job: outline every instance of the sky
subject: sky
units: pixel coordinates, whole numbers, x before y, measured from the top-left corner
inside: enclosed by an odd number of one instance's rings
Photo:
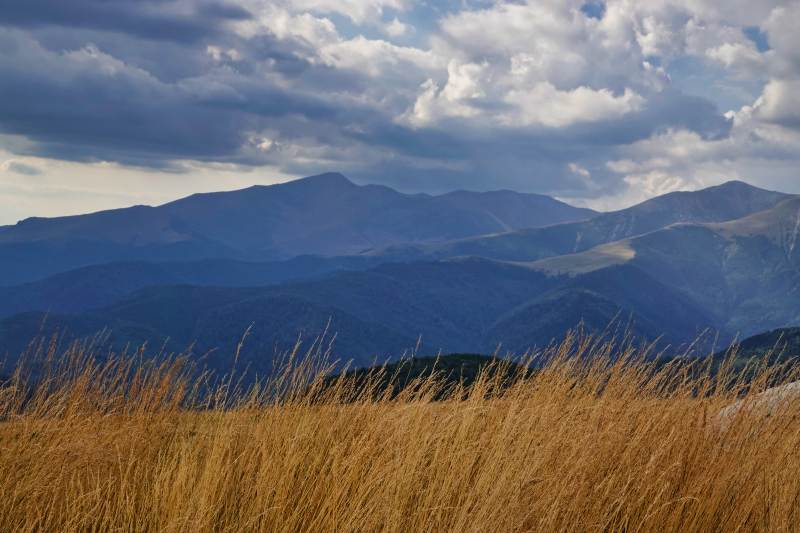
[[[340,171],[358,183],[379,183],[407,192],[508,189],[549,194],[575,204],[607,211],[675,190],[697,189],[737,178],[767,188],[800,193],[800,1],[732,0],[551,0],[525,1],[445,0],[0,0],[0,225],[32,216],[57,216],[139,204],[158,204],[199,191],[225,190],[279,182],[328,171]]]

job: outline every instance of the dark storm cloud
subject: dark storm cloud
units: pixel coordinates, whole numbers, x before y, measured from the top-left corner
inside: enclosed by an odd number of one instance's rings
[[[207,106],[198,105],[199,98],[188,91],[181,95],[177,87],[163,84],[143,71],[126,67],[91,47],[63,55],[55,55],[37,47],[35,42],[8,33],[0,37],[0,47],[4,50],[0,60],[0,68],[5,74],[6,83],[0,84],[0,127],[5,132],[25,135],[39,143],[35,149],[43,155],[81,159],[94,152],[94,157],[107,157],[106,151],[121,152],[128,150],[135,154],[153,154],[154,158],[184,155],[220,155],[234,149],[239,142],[230,136],[238,129],[234,116],[211,116]]]
[[[436,145],[427,145],[408,130],[392,124],[390,118],[373,109],[351,102],[343,103],[330,94],[364,90],[364,80],[326,66],[314,66],[290,53],[289,48],[266,37],[255,39],[253,48],[243,49],[243,53],[256,55],[258,61],[268,58],[282,70],[308,87],[311,91],[286,90],[264,81],[249,61],[240,61],[228,68],[213,63],[202,50],[170,48],[169,59],[190,61],[205,67],[194,76],[167,82],[136,65],[147,61],[128,50],[126,59],[133,57],[132,63],[121,61],[93,45],[60,53],[46,48],[24,31],[0,29],[0,67],[5,81],[0,86],[0,132],[23,135],[36,142],[24,153],[70,160],[109,160],[144,166],[163,167],[175,159],[230,161],[246,164],[265,163],[265,157],[239,153],[248,133],[265,128],[278,128],[283,139],[310,138],[329,145],[345,143],[347,138],[359,140],[360,134],[347,132],[366,129],[369,143],[405,144],[404,150],[434,152]],[[374,137],[383,127],[388,131],[384,139]]]
[[[225,21],[248,19],[251,13],[236,5],[214,2],[205,2],[195,5],[189,3],[183,4],[177,0],[25,0],[21,1],[7,0],[0,4],[0,25],[32,28],[50,25],[78,28],[92,28],[106,31],[126,33],[149,39],[194,42],[219,31]]]
[[[237,156],[247,132],[256,130],[284,117],[305,117],[306,121],[335,119],[344,112],[322,98],[283,90],[224,69],[208,72],[203,77],[186,79],[176,83],[164,83],[147,72],[127,65],[91,46],[64,54],[53,54],[21,32],[0,32],[0,69],[4,74],[4,83],[0,84],[0,131],[24,135],[35,141],[34,154],[65,159],[106,159],[152,166],[163,166],[171,159],[223,160]]]

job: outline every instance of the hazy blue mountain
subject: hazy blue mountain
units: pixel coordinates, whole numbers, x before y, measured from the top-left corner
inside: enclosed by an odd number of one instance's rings
[[[171,317],[168,321],[156,325],[155,320],[145,317],[141,323],[118,318],[108,313],[87,313],[75,315],[57,315],[38,312],[20,314],[0,320],[0,336],[3,348],[0,359],[7,364],[0,369],[9,372],[19,355],[28,351],[32,341],[45,344],[56,338],[63,348],[74,340],[93,338],[101,334],[102,355],[111,350],[135,349],[146,344],[158,352],[163,348],[168,353],[191,351],[195,360],[220,373],[230,372],[234,367],[238,343],[245,341],[236,368],[249,370],[262,375],[272,369],[274,361],[290,350],[301,337],[306,350],[327,328],[334,328],[322,345],[327,348],[335,338],[336,355],[363,367],[408,352],[415,346],[415,339],[401,335],[379,324],[364,322],[334,308],[315,305],[288,297],[276,297],[262,302],[245,300],[226,306],[215,307],[184,317]],[[160,301],[153,300],[142,310],[153,311]],[[172,329],[182,329],[172,336]]]
[[[393,246],[371,253],[399,260],[404,259],[440,258],[458,256],[476,256],[509,261],[529,261],[587,250],[599,245],[654,231],[679,222],[722,222],[737,219],[772,207],[790,195],[757,188],[742,182],[733,181],[722,185],[692,192],[676,192],[657,197],[629,208],[596,216],[588,220],[464,239],[439,244],[421,245],[414,244]]]
[[[169,338],[171,349],[179,350],[194,342],[199,354],[216,347],[220,358],[214,364],[224,369],[246,329],[252,325],[242,360],[264,370],[275,353],[289,348],[301,333],[308,341],[323,331],[330,320],[329,331],[336,334],[335,355],[343,359],[353,359],[359,364],[370,364],[373,360],[394,357],[415,349],[421,336],[421,347],[429,353],[440,350],[454,351],[467,346],[481,346],[483,332],[507,309],[521,304],[553,285],[548,277],[530,269],[483,260],[465,260],[397,265],[386,264],[365,272],[342,272],[322,279],[263,288],[235,288],[183,286],[156,286],[142,289],[114,304],[85,313],[55,316],[55,321],[40,327],[45,314],[25,313],[0,320],[0,345],[12,355],[38,333],[49,335],[59,330],[70,338],[93,334],[105,324],[114,330],[111,341],[117,346],[140,340],[139,331],[152,332],[150,345],[159,345]],[[124,326],[121,332],[115,331],[118,325]]]
[[[339,174],[324,174],[273,186],[257,186],[237,191],[195,195],[157,207],[139,206],[71,217],[26,219],[13,226],[0,227],[0,285],[10,286],[79,267],[116,261],[187,261],[210,258],[223,258],[253,261],[272,261],[310,254],[335,256],[356,254],[367,249],[399,243],[437,242],[485,234],[584,219],[597,214],[589,210],[575,208],[546,196],[505,191],[482,193],[457,192],[440,196],[402,194],[387,187],[374,185],[358,186]]]
[[[173,285],[178,284],[225,287],[250,287],[271,285],[293,280],[316,277],[336,271],[365,269],[377,263],[372,258],[361,256],[326,258],[319,256],[300,256],[289,260],[272,262],[249,262],[221,259],[212,259],[177,262],[119,262],[88,266],[57,274],[44,279],[10,287],[0,287],[0,318],[28,311],[47,311],[55,313],[76,313],[109,305],[137,290],[154,285]]]
[[[491,354],[502,342],[503,350],[520,352],[561,339],[567,330],[582,322],[589,331],[602,331],[614,319],[622,320],[638,338],[652,340],[665,334],[675,346],[691,341],[697,327],[712,326],[701,308],[678,292],[667,288],[641,272],[620,272],[613,284],[606,277],[573,279],[568,276],[552,276],[532,268],[481,259],[462,259],[428,263],[386,264],[364,272],[344,272],[309,281],[259,288],[235,288],[180,286],[156,286],[140,290],[114,304],[75,316],[59,315],[55,324],[42,329],[31,314],[11,316],[0,322],[0,346],[19,348],[23,341],[41,332],[47,335],[59,330],[73,337],[93,334],[103,323],[113,328],[111,342],[117,346],[142,341],[141,332],[149,332],[150,345],[160,345],[169,339],[169,349],[180,350],[193,343],[198,354],[217,348],[207,362],[218,370],[227,370],[243,333],[251,326],[240,360],[261,372],[268,371],[273,355],[291,347],[299,334],[309,341],[325,329],[336,336],[334,356],[362,365],[411,352],[418,346],[423,353],[464,351],[465,347]],[[575,300],[577,293],[587,297]]]
[[[26,352],[35,354],[40,346],[48,347],[53,340],[58,340],[61,347],[65,347],[70,342],[78,339],[82,340],[101,339],[101,352],[105,353],[107,348],[123,349],[127,346],[133,349],[149,344],[163,342],[164,338],[159,331],[147,325],[119,320],[106,315],[82,314],[58,314],[39,312],[27,312],[0,319],[0,337],[2,341],[0,351],[0,373],[9,373],[20,355]],[[106,342],[110,336],[110,342]]]
[[[560,341],[566,332],[580,324],[589,332],[605,332],[618,338],[630,333],[642,341],[660,341],[659,346],[680,352],[708,330],[718,331],[719,326],[714,315],[678,290],[661,283],[637,267],[622,265],[572,278],[561,278],[557,288],[550,290],[503,315],[486,334],[485,345],[502,344],[509,352],[520,353],[532,347]]]

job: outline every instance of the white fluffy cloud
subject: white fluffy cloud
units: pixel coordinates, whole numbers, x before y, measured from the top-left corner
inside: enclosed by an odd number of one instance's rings
[[[295,10],[308,10],[326,13],[339,13],[347,16],[353,21],[357,23],[379,20],[386,10],[390,10],[401,11],[406,9],[408,5],[405,0],[291,0],[291,4]]]
[[[356,24],[374,23],[380,21],[384,14],[390,12],[402,12],[409,8],[411,4],[408,0],[240,0],[253,11],[262,11],[268,9],[280,8],[295,13],[330,14],[338,14],[346,17]]]
[[[754,108],[757,117],[766,121],[791,127],[800,130],[800,79],[793,80],[772,80],[765,86],[763,94],[755,104]]]
[[[362,35],[347,38],[341,35],[333,21],[315,12],[346,12],[358,21],[363,21],[359,15],[388,7],[399,9],[405,4],[395,0],[376,0],[372,2],[347,2],[319,0],[304,0],[292,3],[290,8],[272,3],[267,3],[259,6],[254,19],[243,22],[238,25],[240,33],[251,39],[266,33],[285,41],[299,41],[308,46],[295,52],[310,62],[335,68],[351,70],[373,78],[401,73],[407,79],[422,78],[433,69],[443,66],[442,60],[430,51],[418,48],[397,45],[385,40],[368,38]],[[402,24],[395,18],[393,23]],[[314,9],[310,13],[304,9]]]
[[[800,34],[797,29],[800,25],[800,1],[794,1],[775,8],[762,26],[768,35],[770,45],[774,51],[774,68],[776,76],[800,78]]]
[[[664,73],[646,62],[644,51],[631,49],[632,26],[619,23],[611,13],[599,21],[581,11],[582,1],[550,0],[523,4],[500,2],[488,8],[449,15],[441,23],[441,33],[433,38],[433,53],[450,58],[446,74],[428,80],[421,86],[419,96],[402,118],[415,127],[431,126],[444,119],[470,119],[485,126],[561,128],[581,123],[612,119],[640,109],[646,100],[639,92],[663,85]]]
[[[414,30],[411,26],[402,22],[396,17],[384,25],[384,30],[389,36],[394,37],[399,37],[410,33]]]
[[[510,91],[505,100],[515,105],[516,109],[503,118],[505,123],[514,126],[543,125],[547,127],[558,128],[580,123],[612,119],[640,109],[645,99],[628,88],[620,95],[615,95],[608,89],[596,90],[583,86],[571,90],[559,91],[551,83],[543,82],[530,89],[524,88]]]
[[[765,55],[759,52],[753,43],[735,42],[726,42],[716,47],[710,48],[705,52],[708,58],[721,64],[725,67],[731,70],[739,76],[746,77],[755,74],[761,73],[766,67],[766,59]]]
[[[392,69],[399,69],[406,76],[419,76],[426,72],[439,68],[441,64],[441,59],[427,51],[409,47],[398,46],[383,40],[369,39],[359,36],[351,39],[342,40],[323,46],[319,49],[319,58],[328,65],[338,68],[360,71],[374,78],[385,74]]]
[[[490,60],[496,75],[513,75],[528,83],[546,81],[562,91],[587,85],[597,89],[609,87],[620,90],[626,85],[638,86],[653,74],[642,66],[644,55],[632,38],[636,35],[632,20],[621,20],[623,13],[610,2],[603,20],[588,17],[580,8],[584,2],[572,0],[546,0],[541,2],[517,3],[499,2],[492,7],[482,10],[464,12],[446,17],[441,24],[441,34],[434,39],[434,49],[443,54],[452,55],[465,61]]]

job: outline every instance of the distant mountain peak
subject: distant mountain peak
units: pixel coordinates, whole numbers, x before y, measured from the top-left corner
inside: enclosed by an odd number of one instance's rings
[[[282,185],[293,184],[297,184],[337,186],[355,187],[357,185],[344,175],[337,172],[329,172],[306,177],[291,181]]]
[[[704,220],[708,222],[717,221],[732,220],[772,207],[782,199],[791,197],[787,194],[760,188],[740,180],[731,180],[718,185],[712,186],[697,190],[676,191],[648,199],[641,203],[609,214],[617,214],[635,213],[643,209],[647,211],[669,209],[693,210],[702,218],[696,222],[702,221],[703,211],[708,214],[728,208],[730,212],[716,220]]]
[[[732,191],[733,190],[762,191],[773,192],[753,185],[747,182],[740,180],[730,180],[715,186],[708,187],[704,190]]]

